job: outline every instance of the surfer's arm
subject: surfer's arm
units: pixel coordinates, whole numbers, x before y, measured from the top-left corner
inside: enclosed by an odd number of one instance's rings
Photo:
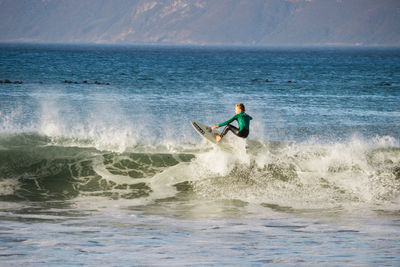
[[[238,119],[237,118],[238,115],[234,115],[232,118],[222,123],[218,124],[216,128],[221,127],[227,125],[233,121]]]

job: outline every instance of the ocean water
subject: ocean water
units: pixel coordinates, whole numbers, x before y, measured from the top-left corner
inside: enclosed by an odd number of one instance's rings
[[[395,266],[400,264],[400,52],[398,48],[275,48],[54,45],[2,44],[0,52],[0,266],[174,266],[197,265],[261,266],[268,265],[297,266]],[[253,119],[248,140],[239,139],[228,133],[226,140],[235,147],[233,153],[224,152],[202,139],[190,126],[190,119],[212,126],[234,116],[234,104],[242,102]]]

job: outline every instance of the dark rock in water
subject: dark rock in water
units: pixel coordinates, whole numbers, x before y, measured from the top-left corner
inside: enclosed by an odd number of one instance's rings
[[[121,73],[119,74],[121,75],[127,75],[127,74],[123,72]]]
[[[1,80],[0,79],[0,84],[4,84],[2,83],[7,84],[23,84],[23,82],[21,81],[11,81],[7,79],[3,80],[5,81]]]
[[[392,85],[388,82],[381,82],[380,85],[383,86],[390,86]]]
[[[94,84],[99,85],[110,85],[110,83],[106,82],[108,83],[104,82],[101,82],[95,81]]]
[[[289,81],[286,82],[291,83],[296,83],[296,81],[287,80]]]
[[[65,80],[61,83],[70,84],[89,84],[104,85],[110,85],[110,83],[106,82],[108,83],[96,81],[92,83],[87,81],[88,80],[85,80],[81,82],[66,80]]]
[[[267,79],[266,78],[265,82],[271,82],[271,80]]]
[[[259,79],[255,78],[256,79],[252,79],[251,82],[256,82],[261,81]]]

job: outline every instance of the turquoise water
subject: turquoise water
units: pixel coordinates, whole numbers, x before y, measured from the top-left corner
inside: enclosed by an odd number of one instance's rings
[[[157,47],[81,45],[30,45],[2,44],[0,48],[0,194],[0,263],[6,265],[48,266],[61,265],[245,265],[398,265],[400,261],[400,197],[400,50],[383,48],[268,48]],[[247,143],[228,134],[227,140],[236,147],[235,153],[225,153],[200,138],[188,122],[194,120],[210,125],[224,121],[234,115],[234,104],[242,102],[253,119]]]

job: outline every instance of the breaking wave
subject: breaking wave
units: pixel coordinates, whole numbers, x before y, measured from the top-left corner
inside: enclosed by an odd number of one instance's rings
[[[344,209],[371,206],[383,209],[398,209],[400,188],[400,147],[393,137],[378,137],[372,140],[361,140],[357,137],[342,143],[321,144],[317,142],[295,143],[264,142],[257,140],[249,140],[247,154],[244,143],[236,143],[237,150],[234,154],[221,151],[207,143],[153,144],[137,144],[121,152],[101,150],[91,145],[93,141],[64,138],[57,139],[35,134],[1,134],[0,139],[0,201],[24,201],[73,200],[79,197],[100,197],[112,200],[129,200],[132,205],[152,202],[184,195],[188,198],[214,200],[237,200],[247,203],[254,203],[281,210],[334,209]]]

